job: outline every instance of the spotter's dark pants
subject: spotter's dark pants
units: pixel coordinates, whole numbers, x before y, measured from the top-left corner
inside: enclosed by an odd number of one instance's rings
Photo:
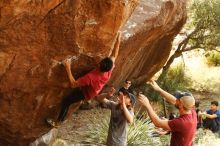
[[[203,127],[206,129],[210,129],[213,133],[214,131],[214,133],[219,131],[220,130],[218,126],[216,121],[214,120],[216,119],[205,118],[207,119],[203,120]]]

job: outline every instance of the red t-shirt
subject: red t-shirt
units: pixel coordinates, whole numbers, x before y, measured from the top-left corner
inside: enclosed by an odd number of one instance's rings
[[[170,126],[171,130],[172,133],[170,146],[192,146],[193,144],[193,139],[196,132],[197,120],[197,115],[195,110],[193,108],[192,113],[193,114],[189,114],[183,115],[178,118],[173,119],[168,121],[168,125]]]
[[[107,72],[101,72],[99,68],[95,68],[95,69],[91,71],[87,74],[85,76],[81,77],[77,80],[82,90],[83,94],[84,95],[86,99],[91,99],[98,95],[100,91],[101,91],[103,87],[107,82],[110,79],[114,65],[111,70]]]

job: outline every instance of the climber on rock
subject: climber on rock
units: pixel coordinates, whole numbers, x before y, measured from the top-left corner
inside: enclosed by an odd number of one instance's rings
[[[113,49],[111,55],[110,55],[102,60],[101,61],[98,67],[94,69],[85,75],[76,80],[73,76],[71,70],[71,61],[68,59],[63,61],[63,64],[67,72],[70,83],[70,87],[73,88],[70,94],[63,98],[61,110],[58,117],[55,121],[51,119],[47,118],[46,121],[49,124],[54,127],[56,127],[62,123],[65,119],[68,113],[69,109],[70,106],[74,103],[75,103],[73,108],[71,109],[72,113],[76,111],[79,107],[80,106],[82,101],[85,100],[90,100],[97,96],[102,89],[105,84],[107,83],[111,76],[114,66],[115,61],[118,55],[120,42],[121,33],[119,32]]]

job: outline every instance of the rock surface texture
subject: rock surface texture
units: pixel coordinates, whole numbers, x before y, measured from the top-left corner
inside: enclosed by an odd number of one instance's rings
[[[84,74],[96,66],[101,59],[110,54],[118,31],[122,30],[122,43],[120,49],[119,56],[116,62],[116,66],[111,79],[109,83],[118,86],[127,78],[133,79],[137,84],[149,78],[163,66],[169,56],[174,38],[178,33],[184,24],[186,19],[185,0],[121,0],[42,0],[0,0],[0,112],[0,146],[25,146],[51,129],[44,122],[45,117],[51,116],[56,117],[59,109],[63,94],[67,91],[59,86],[68,80],[64,68],[58,62],[68,57],[73,56],[74,60],[72,65],[74,74],[76,78]]]

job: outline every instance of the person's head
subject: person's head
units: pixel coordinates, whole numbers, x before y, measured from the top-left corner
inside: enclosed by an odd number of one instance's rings
[[[195,105],[195,100],[191,93],[187,92],[183,92],[177,91],[173,94],[175,96],[177,100],[176,99],[176,103],[175,106],[181,111],[190,111]]]
[[[130,80],[126,80],[124,83],[124,87],[128,89],[131,85],[131,81]]]
[[[107,72],[111,70],[113,66],[113,62],[111,58],[107,57],[103,59],[102,59],[99,65],[100,71],[103,72]]]
[[[212,101],[211,104],[210,108],[212,111],[216,111],[218,107],[218,101]]]
[[[198,108],[200,104],[200,101],[197,100],[195,103],[195,107]]]
[[[123,92],[119,92],[119,104],[122,104],[122,97],[124,97],[126,106],[131,108],[132,107],[133,107],[136,102],[136,97],[132,94],[127,91],[124,90]]]

